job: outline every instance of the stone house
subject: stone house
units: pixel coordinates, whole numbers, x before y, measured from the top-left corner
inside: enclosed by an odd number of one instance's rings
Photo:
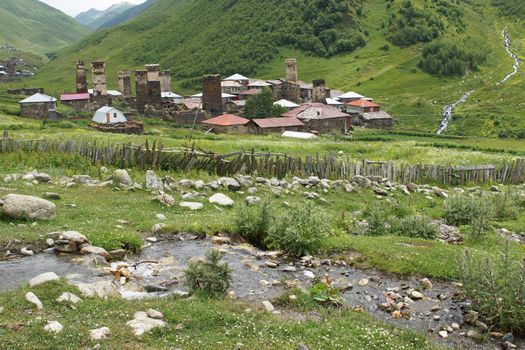
[[[266,118],[252,119],[247,125],[251,133],[260,134],[265,134],[273,132],[277,133],[281,133],[285,131],[300,131],[304,130],[305,124],[298,119],[294,117],[278,117],[274,118]]]
[[[56,105],[57,99],[53,97],[39,93],[37,93],[19,102],[21,111],[21,117],[39,119],[43,120],[48,119],[56,119],[55,116],[57,116],[56,109]]]
[[[380,105],[374,102],[366,100],[357,100],[350,102],[346,103],[348,113],[358,113],[358,114],[374,112],[379,112],[380,110]]]
[[[87,109],[88,106],[90,102],[90,94],[91,93],[88,92],[84,93],[65,93],[60,95],[60,100],[62,104],[69,105],[76,111],[81,111]]]
[[[249,126],[247,125],[251,120],[230,114],[223,114],[216,117],[208,119],[201,121],[201,124],[206,127],[212,132],[217,133],[224,133],[228,134],[231,133],[246,134],[250,132]]]
[[[351,130],[351,117],[349,114],[342,112],[338,109],[322,103],[315,103],[311,102],[303,104],[297,108],[287,112],[282,115],[284,117],[295,117],[305,124],[305,130],[310,131],[315,131],[319,133],[325,133],[336,132],[346,134]]]

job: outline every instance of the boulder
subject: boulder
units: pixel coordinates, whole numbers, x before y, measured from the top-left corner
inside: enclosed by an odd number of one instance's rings
[[[110,334],[111,333],[109,328],[107,327],[101,327],[101,328],[90,330],[90,336],[91,340],[95,341],[100,340],[107,338]]]
[[[59,280],[59,276],[56,273],[52,272],[47,272],[39,275],[29,280],[29,286],[32,287],[49,282]]]
[[[9,194],[2,199],[3,202],[2,209],[3,214],[12,219],[26,219],[34,221],[37,220],[48,220],[53,219],[56,215],[56,207],[53,203],[42,198],[24,195],[14,194]]]
[[[203,204],[198,202],[180,202],[180,207],[181,207],[192,210],[199,210],[203,208]]]
[[[60,239],[66,240],[77,244],[88,243],[89,243],[88,239],[82,234],[76,231],[65,231],[60,234]]]
[[[74,284],[79,290],[84,297],[97,297],[101,298],[106,299],[110,297],[114,297],[119,296],[118,290],[114,284],[110,281],[100,281],[92,283],[80,283]]]
[[[275,311],[274,310],[274,307],[272,303],[269,301],[263,301],[262,304],[266,311],[271,312]]]
[[[146,312],[136,312],[134,316],[133,320],[128,321],[126,324],[133,329],[134,334],[137,336],[141,336],[145,333],[155,328],[164,327],[166,323],[162,320],[156,319],[149,317]]]
[[[58,302],[70,302],[73,304],[77,304],[77,303],[82,301],[83,300],[76,295],[72,293],[68,292],[64,292],[55,300]]]
[[[86,245],[88,246],[84,246],[80,251],[80,254],[86,255],[89,254],[93,254],[101,256],[107,259],[109,257],[109,253],[103,248],[90,245]]]
[[[221,177],[219,180],[219,181],[223,187],[227,188],[231,191],[237,191],[241,189],[241,186],[238,181],[233,178],[229,177]]]
[[[133,186],[134,184],[133,180],[132,179],[129,175],[127,171],[123,169],[119,169],[115,170],[111,178],[116,185],[129,186]]]
[[[162,180],[158,177],[157,176],[155,172],[149,169],[146,173],[146,179],[145,184],[146,182],[146,188],[152,190],[157,190],[162,191],[164,188]]]
[[[34,251],[26,247],[20,249],[20,254],[24,256],[32,256],[34,255]]]
[[[164,193],[157,196],[153,199],[159,202],[163,205],[170,207],[171,206],[175,203],[175,200],[171,195],[167,194]]]
[[[57,321],[49,321],[47,325],[43,328],[46,332],[59,333],[63,330],[63,325]]]
[[[245,198],[245,202],[249,205],[253,205],[257,204],[261,202],[261,198],[256,196],[249,196]]]
[[[360,175],[357,175],[352,178],[352,182],[354,182],[361,188],[366,188],[370,187],[372,183],[369,179],[365,177]]]
[[[43,305],[39,298],[33,293],[31,292],[29,292],[25,294],[25,299],[29,302],[35,305],[38,310],[42,310],[43,309]]]
[[[235,203],[234,202],[232,199],[225,195],[221,193],[216,193],[218,194],[215,194],[209,198],[209,202],[212,204],[216,204],[222,206],[231,206]]]

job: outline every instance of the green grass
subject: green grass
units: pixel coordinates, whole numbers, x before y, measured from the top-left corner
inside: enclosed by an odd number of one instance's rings
[[[0,14],[0,42],[7,43],[24,51],[42,54],[48,53],[71,44],[89,33],[88,29],[82,26],[72,18],[66,15],[60,11],[48,5],[36,0],[3,0],[0,6],[2,10]]]
[[[138,301],[86,299],[73,308],[55,301],[62,292],[69,291],[78,294],[78,290],[61,282],[52,282],[31,289],[43,301],[44,311],[35,311],[23,296],[30,289],[25,287],[13,292],[0,293],[0,303],[6,310],[0,314],[0,341],[5,349],[49,348],[66,349],[90,347],[98,343],[105,349],[170,349],[177,348],[201,350],[210,349],[232,349],[241,344],[239,349],[292,349],[302,342],[311,349],[361,349],[365,348],[382,349],[439,349],[424,337],[414,332],[386,325],[362,313],[346,310],[318,310],[318,317],[308,317],[299,321],[258,311],[247,312],[246,309],[254,306],[236,302],[193,299],[182,300],[172,297],[149,299]],[[148,310],[149,307],[159,310],[165,314],[166,327],[156,329],[140,338],[132,336],[131,330],[125,323],[133,318],[134,312]],[[105,341],[90,341],[88,330],[108,326],[112,333]],[[47,333],[42,330],[49,319],[59,321],[65,328],[58,336]]]

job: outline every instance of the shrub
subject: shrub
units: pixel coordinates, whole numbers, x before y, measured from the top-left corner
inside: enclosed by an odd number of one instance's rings
[[[477,217],[484,214],[484,215],[491,214],[489,209],[490,205],[488,201],[481,197],[472,197],[459,195],[455,195],[445,201],[445,209],[444,218],[448,224],[459,226],[460,225],[467,225],[472,224]]]
[[[259,205],[255,206],[242,205],[237,214],[234,221],[234,232],[240,235],[252,244],[265,249],[265,240],[268,234],[271,222],[271,205],[270,201],[265,201]]]
[[[294,256],[302,256],[313,252],[318,249],[322,239],[327,237],[329,229],[328,219],[323,210],[317,207],[311,202],[304,204],[298,204],[293,206],[285,213],[275,219],[275,223],[271,226],[268,236],[265,242],[268,248],[273,249],[281,249],[287,253]]]
[[[423,49],[422,57],[418,65],[423,70],[431,74],[442,76],[448,76],[457,75],[461,76],[465,74],[467,70],[477,70],[479,66],[485,62],[487,55],[484,43],[474,42],[471,40],[460,42],[440,41],[428,43]]]
[[[494,211],[494,217],[498,219],[516,219],[519,213],[518,203],[518,199],[516,195],[510,191],[503,193],[495,194],[492,199],[492,203]]]
[[[511,257],[509,242],[502,254],[498,254],[495,259],[482,258],[478,256],[474,256],[467,250],[460,262],[460,274],[466,296],[471,300],[474,310],[479,312],[487,322],[519,335],[525,334],[525,260],[520,261]]]
[[[329,287],[323,283],[319,282],[312,286],[309,290],[310,296],[318,303],[329,306],[340,306],[345,302],[341,296],[341,291],[337,288]]]
[[[410,215],[404,218],[400,219],[394,224],[392,226],[392,233],[397,235],[406,236],[414,238],[435,239],[438,235],[439,231],[437,225],[432,222],[431,218],[424,215],[416,214],[414,215]]]
[[[191,261],[185,273],[186,284],[189,288],[191,292],[197,295],[206,297],[217,298],[224,297],[229,289],[232,279],[232,271],[228,264],[221,261],[222,257],[222,253],[218,250],[212,249],[206,253],[205,261]]]
[[[368,228],[366,232],[369,235],[386,235],[393,234],[393,228],[398,222],[400,220],[410,214],[408,208],[397,204],[389,203],[385,201],[375,201],[370,204],[364,213],[364,216],[368,223]]]

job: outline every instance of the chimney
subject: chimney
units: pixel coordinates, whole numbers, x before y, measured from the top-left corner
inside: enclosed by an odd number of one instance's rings
[[[160,73],[161,91],[162,92],[171,92],[171,74],[170,70],[165,70]]]
[[[131,88],[131,78],[130,71],[119,71],[118,75],[118,79],[119,89],[121,91],[123,98],[130,98],[132,93]]]
[[[294,58],[288,58],[290,59],[286,59],[285,66],[286,64],[286,71],[285,80],[295,82],[298,80],[297,65],[297,60]]]
[[[88,88],[86,70],[85,65],[83,61],[77,60],[76,63],[76,92],[79,93],[86,93],[88,92]]]
[[[203,82],[202,109],[212,116],[223,114],[222,92],[221,85],[221,75],[208,75],[203,78]]]
[[[314,80],[313,83],[312,98],[312,102],[317,103],[315,102],[324,103],[326,102],[326,91],[325,80],[320,79],[318,80]]]

